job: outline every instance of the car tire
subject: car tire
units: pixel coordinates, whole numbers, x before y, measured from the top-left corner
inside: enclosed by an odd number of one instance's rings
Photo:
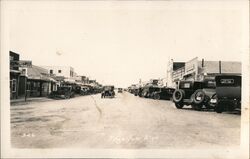
[[[215,111],[218,113],[222,113],[224,111],[223,107],[224,106],[218,103],[217,104],[215,107]]]
[[[191,106],[194,110],[199,111],[201,111],[203,105],[201,104],[192,104]]]
[[[193,101],[196,106],[200,105],[198,106],[202,105],[203,105],[203,104],[205,100],[205,96],[206,96],[204,92],[202,90],[198,90],[194,93],[193,97]],[[200,99],[199,100],[196,98],[200,97]]]
[[[176,108],[178,109],[182,109],[184,105],[183,103],[179,102],[180,103],[175,103]]]
[[[160,100],[160,95],[157,93],[153,95],[153,98],[156,100]]]
[[[183,98],[184,98],[185,94],[183,90],[175,90],[175,92],[173,94],[173,100],[175,103],[179,103],[182,102]]]

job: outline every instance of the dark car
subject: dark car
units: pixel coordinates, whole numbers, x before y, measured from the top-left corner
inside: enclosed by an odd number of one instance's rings
[[[112,99],[115,95],[114,88],[114,86],[105,86],[104,85],[103,90],[101,94],[101,98],[112,97]]]
[[[215,111],[218,113],[222,113],[224,111],[232,111],[238,108],[241,109],[241,76],[239,75],[219,75],[215,77],[216,85],[216,97],[217,103],[215,107]]]
[[[174,91],[173,96],[173,101],[175,104],[176,108],[180,109],[183,108],[184,105],[192,105],[192,107],[194,106],[193,103],[193,95],[196,90],[201,89],[202,89],[203,85],[203,83],[199,81],[180,81],[178,84],[178,88]]]
[[[214,77],[209,79],[204,79],[202,82],[202,89],[199,89],[195,91],[193,95],[192,94],[193,100],[192,107],[197,110],[201,110],[205,105],[205,108],[210,109],[215,107],[215,100],[214,100],[216,97],[216,89],[215,91],[216,85]]]
[[[153,99],[166,99],[170,100],[172,97],[175,90],[176,89],[166,87],[162,87],[157,91],[153,92],[152,95]]]
[[[148,85],[150,86],[144,86],[141,93],[141,96],[147,98],[152,98],[153,97],[153,93],[155,92],[160,91],[160,87],[158,86],[152,85]]]
[[[118,88],[118,93],[122,93],[123,91],[123,89],[122,88]]]
[[[87,95],[91,92],[89,92],[89,87],[83,86],[81,86],[80,94],[83,95]]]
[[[139,87],[136,92],[135,96],[137,96],[142,97],[143,87]]]
[[[50,93],[49,97],[54,98],[59,98],[68,99],[74,97],[74,92],[71,86],[60,86],[62,87],[58,87],[56,91],[51,92],[51,95]]]

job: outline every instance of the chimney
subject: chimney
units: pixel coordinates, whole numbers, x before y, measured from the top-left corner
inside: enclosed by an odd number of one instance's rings
[[[219,61],[219,74],[221,74],[221,61]]]

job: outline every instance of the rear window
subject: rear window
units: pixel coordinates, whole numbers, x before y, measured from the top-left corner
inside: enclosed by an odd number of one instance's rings
[[[234,84],[234,79],[221,79],[220,82],[222,84]]]
[[[218,86],[241,86],[241,77],[239,76],[226,76],[224,77],[217,77],[216,84]]]

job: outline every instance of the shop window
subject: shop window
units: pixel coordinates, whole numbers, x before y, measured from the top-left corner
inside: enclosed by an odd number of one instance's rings
[[[12,92],[16,92],[16,79],[13,79],[12,82]]]

